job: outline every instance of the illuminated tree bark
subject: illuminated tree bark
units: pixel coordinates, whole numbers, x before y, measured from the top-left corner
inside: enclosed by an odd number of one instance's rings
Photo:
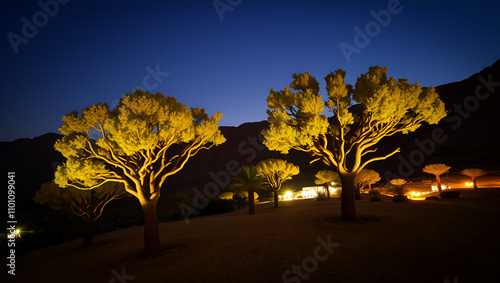
[[[72,187],[89,190],[108,182],[117,182],[123,184],[126,191],[138,199],[143,209],[145,234],[144,238],[145,256],[151,256],[160,251],[160,246],[156,215],[156,206],[160,195],[160,191],[167,177],[175,174],[183,168],[190,158],[203,149],[208,149],[225,141],[217,125],[223,114],[217,113],[210,119],[203,108],[189,108],[177,102],[176,98],[164,96],[160,93],[153,94],[137,89],[134,93],[125,95],[115,109],[110,110],[106,104],[96,104],[82,111],[80,116],[76,110],[63,117],[64,124],[59,130],[65,136],[56,142],[55,148],[68,159],[63,166],[59,166],[56,175],[56,182],[63,187]],[[90,136],[91,132],[96,133],[97,138]]]
[[[396,79],[387,77],[388,68],[370,67],[369,72],[360,76],[354,87],[345,83],[345,71],[339,69],[325,77],[328,99],[325,103],[319,93],[319,84],[309,73],[293,74],[294,81],[282,91],[271,90],[267,99],[270,128],[263,131],[264,143],[270,150],[276,150],[286,154],[292,149],[309,153],[312,158],[311,162],[322,161],[340,174],[342,182],[342,216],[344,221],[352,221],[356,219],[356,213],[354,197],[354,181],[357,174],[369,163],[385,159],[399,152],[399,148],[385,154],[375,155],[377,149],[373,147],[383,138],[398,133],[405,134],[415,130],[424,122],[435,124],[446,115],[444,105],[433,87],[421,88],[418,83],[410,85],[408,79]],[[359,103],[356,112],[349,108],[353,100]],[[324,107],[334,114],[330,117],[324,115]]]
[[[299,167],[280,159],[267,159],[260,162],[257,166],[257,174],[262,177],[266,179],[267,184],[274,194],[274,207],[277,208],[279,207],[278,193],[283,183],[299,173]]]
[[[435,175],[438,190],[440,193],[442,192],[440,175],[447,173],[451,167],[444,164],[429,164],[422,169],[422,171],[426,173]]]
[[[327,192],[327,198],[331,198],[330,197],[329,187],[332,182],[339,182],[340,180],[338,173],[331,170],[323,170],[318,172],[315,176],[315,184],[319,185],[323,185],[324,187]]]

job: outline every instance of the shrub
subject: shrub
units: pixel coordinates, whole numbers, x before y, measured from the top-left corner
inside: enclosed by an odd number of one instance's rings
[[[326,192],[319,192],[318,191],[316,200],[321,201],[327,200],[327,196]]]
[[[204,209],[200,211],[200,216],[207,215],[211,215],[225,213],[234,211],[233,202],[232,200],[218,199],[211,199],[213,200],[209,200],[208,204]]]
[[[233,198],[233,194],[235,193],[231,192],[223,192],[225,193],[221,193],[218,197],[220,198],[218,199],[228,200],[232,200]]]

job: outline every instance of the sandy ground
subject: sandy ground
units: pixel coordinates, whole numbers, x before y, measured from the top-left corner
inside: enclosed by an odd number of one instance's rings
[[[221,215],[191,219],[190,225],[182,221],[159,224],[162,244],[172,247],[161,256],[151,259],[136,258],[143,246],[143,227],[133,227],[93,237],[95,246],[80,249],[81,239],[30,253],[19,257],[16,263],[16,282],[244,282],[282,282],[283,276],[290,282],[447,282],[454,282],[454,277],[460,282],[494,282],[500,278],[500,220],[500,189],[486,189],[480,193],[462,192],[462,199],[400,203],[394,203],[387,197],[380,203],[370,203],[366,195],[357,204],[358,214],[379,217],[381,221],[362,224],[328,222],[327,218],[340,215],[340,199],[333,199],[326,201],[304,200],[282,202],[279,209],[272,208],[270,204],[257,206],[256,215],[250,216],[243,210]],[[323,248],[320,242],[328,242],[329,237],[332,244],[328,249]],[[295,275],[293,265],[302,270]]]

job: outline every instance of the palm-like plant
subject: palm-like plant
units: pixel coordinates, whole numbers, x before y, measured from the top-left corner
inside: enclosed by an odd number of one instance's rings
[[[356,177],[354,182],[355,188],[355,198],[357,199],[361,199],[360,195],[360,191],[366,187],[367,186],[368,186],[370,191],[371,189],[371,184],[373,184],[377,182],[381,179],[379,174],[376,171],[368,169],[364,168],[366,169],[361,170]]]
[[[447,173],[451,167],[444,164],[430,164],[426,166],[425,166],[422,171],[426,173],[432,174],[435,175],[438,189],[440,193],[442,192],[440,175]]]
[[[394,186],[390,190],[395,196],[402,197],[406,194],[406,191],[405,186],[407,182],[403,179],[394,179],[389,182]]]
[[[340,181],[340,177],[338,173],[331,170],[323,170],[318,172],[315,176],[315,184],[319,185],[323,185],[326,191],[327,197],[328,198],[330,198],[329,185],[330,187],[331,182],[335,182],[339,183]]]
[[[474,185],[474,189],[478,189],[477,184],[476,178],[479,177],[483,176],[487,174],[487,172],[481,169],[475,168],[471,168],[461,171],[462,176],[463,175],[465,175],[471,177]]]
[[[239,174],[232,177],[232,182],[229,187],[235,192],[241,192],[248,191],[249,214],[251,215],[255,214],[254,195],[255,190],[259,189],[263,189],[265,185],[265,179],[259,176],[257,170],[256,166],[242,166]]]

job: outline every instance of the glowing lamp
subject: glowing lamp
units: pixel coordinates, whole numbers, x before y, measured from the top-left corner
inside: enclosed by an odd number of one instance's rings
[[[471,182],[466,182],[465,185],[467,187],[472,187],[473,185],[473,183]]]

